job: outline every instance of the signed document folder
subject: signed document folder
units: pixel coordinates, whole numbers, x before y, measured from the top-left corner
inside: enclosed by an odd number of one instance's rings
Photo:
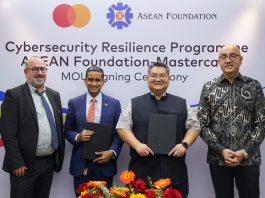
[[[110,147],[112,142],[112,133],[113,127],[111,124],[107,124],[97,123],[88,122],[87,125],[86,129],[89,130],[94,131],[94,133],[90,140],[86,142],[84,142],[83,149],[83,159],[87,159],[92,160],[97,159],[95,158],[100,157],[94,153],[97,152],[109,150]]]
[[[176,120],[176,115],[172,115],[154,114],[150,114],[149,118],[148,137],[148,146],[153,150],[155,154],[168,154],[170,151],[176,144],[176,131],[177,127]]]

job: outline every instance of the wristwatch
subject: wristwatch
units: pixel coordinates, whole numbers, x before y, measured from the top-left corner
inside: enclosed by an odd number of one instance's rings
[[[187,150],[189,146],[187,142],[181,142],[180,144]]]

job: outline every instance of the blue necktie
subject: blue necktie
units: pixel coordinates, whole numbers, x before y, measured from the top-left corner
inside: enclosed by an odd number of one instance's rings
[[[40,96],[48,119],[51,131],[52,138],[51,139],[51,143],[55,150],[56,148],[57,150],[58,144],[58,137],[57,132],[56,125],[54,121],[53,115],[49,106],[44,96],[43,97],[43,92],[39,92],[36,90],[35,92]]]

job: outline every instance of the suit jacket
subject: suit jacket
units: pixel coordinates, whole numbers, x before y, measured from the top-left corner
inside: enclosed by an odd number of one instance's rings
[[[36,164],[36,152],[38,139],[39,129],[36,110],[34,104],[33,99],[31,95],[29,87],[27,83],[9,90],[7,90],[5,98],[1,106],[1,133],[4,145],[6,151],[3,164],[3,170],[10,172],[22,166],[26,166],[28,168],[34,167]],[[65,142],[63,134],[63,126],[60,97],[59,93],[47,87],[46,88],[46,93],[52,106],[53,111],[57,128],[59,143],[58,149],[55,151],[53,156],[54,160],[54,169],[57,173],[61,170],[64,156],[64,152]]]
[[[74,176],[80,176],[85,168],[86,164],[86,160],[82,160],[83,143],[77,143],[75,140],[76,135],[86,128],[86,94],[85,94],[69,100],[68,107],[68,111],[66,116],[65,127],[65,136],[68,141],[73,145],[73,147],[70,165],[70,174]],[[118,156],[121,150],[123,143],[116,132],[115,133],[115,128],[118,121],[121,110],[120,102],[116,99],[102,94],[102,107],[101,114],[100,123],[109,124],[113,124],[113,140],[111,145],[110,150],[114,150]],[[103,164],[97,164],[100,168],[103,175],[107,177],[114,176],[117,172],[117,166],[116,161],[117,157],[111,159],[109,163]]]

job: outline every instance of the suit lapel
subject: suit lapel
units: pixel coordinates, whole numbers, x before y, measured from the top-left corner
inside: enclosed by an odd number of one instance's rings
[[[108,105],[108,100],[106,96],[102,93],[102,102],[101,115],[100,122],[103,123],[104,123],[104,120],[107,114],[108,108],[107,109]]]
[[[56,124],[56,125],[60,127],[59,125],[58,116],[59,115],[61,115],[61,111],[62,111],[60,107],[58,107],[55,95],[52,93],[50,89],[46,87],[46,91],[45,91],[50,103],[52,107],[53,112]]]
[[[62,114],[61,113],[62,110],[60,106],[58,106],[58,101],[55,101],[58,99],[59,101],[59,98],[56,98],[55,93],[54,95],[50,89],[46,87],[46,91],[45,91],[50,103],[51,104],[54,116],[55,122],[57,128],[57,132],[59,139],[58,137],[59,143],[59,145],[63,144],[61,142],[62,137],[60,136],[62,135],[61,130],[61,124],[62,120],[61,119],[63,118],[60,118]],[[59,103],[60,105],[60,100]]]
[[[85,95],[82,95],[79,102],[80,102],[79,106],[80,105],[81,120],[84,120],[84,123],[88,122],[86,120],[86,100],[87,94],[83,94]]]
[[[34,103],[30,90],[27,83],[25,83],[23,88],[23,92],[26,98],[30,109],[32,113],[34,119],[36,123],[37,124],[38,124],[37,117],[36,109]]]
[[[45,91],[51,105],[53,110],[53,114],[56,115],[57,115],[57,112],[56,111],[58,108],[56,104],[55,97],[54,96],[48,88],[46,88],[46,91]]]

